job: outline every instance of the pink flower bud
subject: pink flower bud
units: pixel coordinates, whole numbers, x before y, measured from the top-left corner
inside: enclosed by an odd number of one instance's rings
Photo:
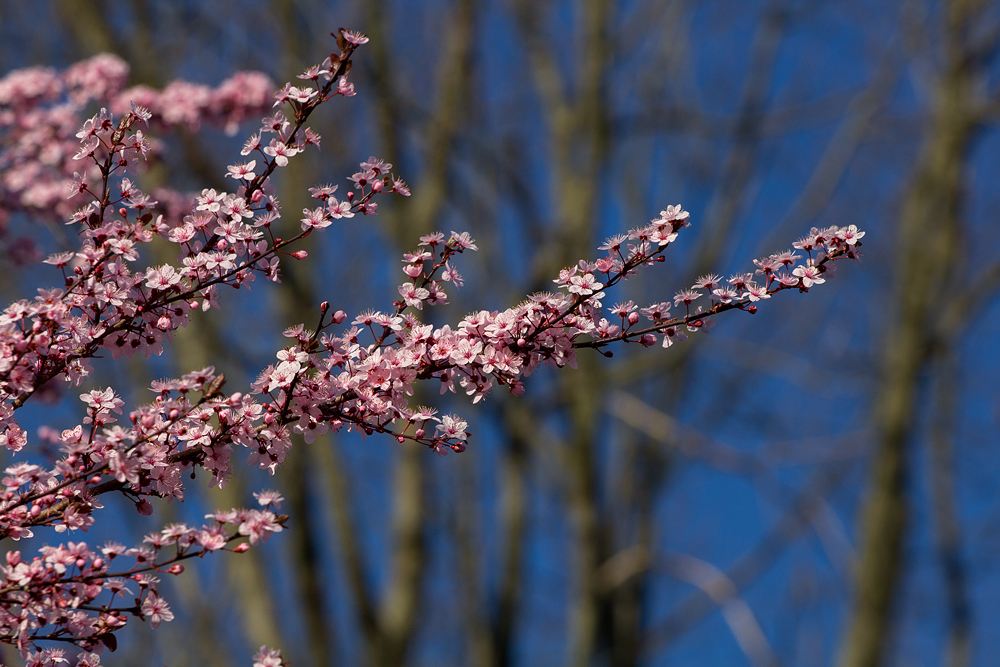
[[[347,314],[343,310],[339,310],[334,313],[333,320],[335,324],[340,324],[344,322],[347,318]]]
[[[292,257],[299,260],[302,260],[308,257],[308,253],[304,250],[301,250],[291,253]]]
[[[140,515],[147,516],[152,515],[153,511],[153,507],[147,500],[143,499],[135,504],[137,510]]]
[[[418,438],[422,438],[426,435],[426,431],[422,428],[416,430],[414,435]]]
[[[635,312],[631,312],[633,313],[629,313],[627,320],[630,325],[636,325],[639,320],[639,314]]]
[[[649,347],[655,344],[656,340],[655,336],[652,334],[646,334],[641,337],[640,342],[643,346]]]
[[[250,547],[249,543],[245,542],[239,544],[231,550],[235,553],[242,553],[247,551]]]
[[[182,573],[185,569],[183,565],[178,563],[170,567],[167,571],[172,574],[177,575]]]

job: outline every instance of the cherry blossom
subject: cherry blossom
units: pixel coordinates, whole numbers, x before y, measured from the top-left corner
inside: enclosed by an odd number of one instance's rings
[[[528,377],[541,368],[575,367],[577,350],[632,343],[668,347],[713,326],[713,317],[729,310],[756,312],[757,304],[788,288],[804,292],[821,283],[833,261],[857,258],[863,232],[852,226],[815,229],[794,245],[807,259],[789,249],[755,261],[756,269],[724,278],[709,273],[673,297],[674,316],[669,299],[644,306],[629,300],[605,307],[606,294],[640,270],[652,269],[691,219],[680,205],[669,205],[647,224],[610,238],[598,248],[603,257],[580,260],[553,279],[554,291],[533,294],[506,310],[477,310],[455,324],[431,325],[420,319],[463,284],[458,255],[479,249],[468,231],[422,235],[416,250],[405,254],[397,299],[353,318],[324,302],[311,330],[301,324],[283,332],[289,343],[247,388],[226,394],[225,377],[212,366],[150,384],[153,400],[128,409],[113,387],[83,390],[84,415],[74,428],[42,432],[58,459],[48,468],[17,459],[3,471],[0,505],[0,539],[18,540],[47,529],[75,538],[95,523],[104,493],[121,494],[143,515],[156,511],[149,498],[185,499],[185,479],[200,469],[222,487],[242,460],[275,474],[299,435],[310,443],[318,434],[345,430],[420,445],[442,455],[466,450],[472,434],[464,417],[413,404],[416,385],[423,381],[479,404],[495,390],[521,396]],[[58,286],[8,305],[0,314],[0,443],[16,454],[30,443],[15,413],[53,379],[81,387],[92,373],[90,361],[99,355],[119,359],[160,354],[189,319],[223,302],[225,288],[240,288],[260,276],[278,282],[281,262],[308,256],[288,247],[342,219],[377,213],[377,197],[411,194],[387,162],[373,156],[360,163],[346,198],[338,201],[336,184],[310,188],[318,207],[303,210],[300,234],[280,240],[270,232],[282,209],[267,188],[271,174],[320,140],[305,124],[318,105],[356,92],[346,77],[355,49],[369,40],[364,35],[341,29],[336,53],[272,95],[274,108],[244,145],[240,155],[254,157],[228,166],[233,192],[205,188],[182,204],[164,204],[141,191],[134,173],[137,162],[155,157],[155,144],[138,129],[139,122],[158,128],[220,122],[229,129],[261,105],[260,77],[239,75],[216,89],[175,81],[161,92],[135,88],[126,104],[122,64],[111,56],[88,61],[63,73],[35,67],[0,78],[0,107],[29,115],[64,98],[108,104],[83,123],[69,115],[47,120],[64,148],[78,128],[60,166],[46,177],[72,199],[50,200],[34,185],[16,184],[0,194],[4,206],[59,216],[81,234],[79,246],[44,261],[62,276]],[[80,540],[43,547],[35,557],[10,550],[1,568],[0,641],[16,645],[28,663],[45,664],[64,659],[52,642],[71,643],[86,652],[77,664],[94,665],[131,618],[157,626],[173,619],[168,601],[160,596],[158,575],[182,575],[184,560],[221,551],[240,553],[283,531],[287,517],[275,513],[284,499],[275,491],[254,493],[259,508],[214,511],[203,526],[170,524],[132,548],[112,542],[97,549]],[[0,130],[16,140],[0,154],[0,169],[7,171],[37,162],[8,120],[0,120]],[[143,267],[140,250],[154,239],[173,245],[176,262]],[[253,660],[262,667],[284,665],[279,652],[263,646]],[[691,310],[694,302],[707,293],[707,305]]]

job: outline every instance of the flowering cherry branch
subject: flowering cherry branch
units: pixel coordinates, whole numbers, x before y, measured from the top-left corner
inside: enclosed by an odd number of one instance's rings
[[[154,572],[178,575],[184,571],[182,561],[223,550],[241,553],[282,529],[287,517],[275,515],[270,509],[256,510],[235,509],[209,515],[213,522],[196,529],[183,524],[172,524],[144,539],[147,546],[127,549],[118,543],[109,543],[96,552],[82,542],[41,548],[42,556],[25,563],[19,551],[7,552],[3,584],[0,588],[0,641],[15,644],[25,655],[39,641],[72,643],[87,651],[93,651],[105,646],[114,651],[118,643],[113,632],[126,625],[129,615],[148,620],[152,627],[173,619],[173,614],[156,588],[159,581]],[[31,656],[37,663],[46,660],[54,664],[63,653],[61,649],[47,649]],[[256,494],[264,506],[280,505],[281,497],[273,493]],[[112,570],[112,565],[119,558],[134,559],[132,566]],[[99,665],[96,655],[82,658],[77,665]],[[132,596],[131,604],[115,606],[115,599]],[[110,602],[97,604],[97,599],[106,593],[110,594]],[[169,546],[174,546],[173,554],[157,555]],[[128,587],[129,581],[138,585],[138,594]],[[249,537],[230,549],[226,545]]]
[[[679,291],[673,299],[674,308],[684,303],[686,315],[670,319],[669,314],[671,306],[667,301],[640,309],[632,302],[616,304],[612,311],[621,321],[622,325],[612,325],[606,319],[599,329],[600,335],[597,339],[574,343],[574,347],[599,349],[617,341],[632,342],[636,337],[645,347],[655,344],[655,333],[663,333],[663,347],[687,340],[686,333],[679,328],[683,325],[689,332],[697,332],[710,323],[705,318],[738,308],[755,315],[758,302],[786,289],[796,289],[805,293],[814,285],[824,283],[828,263],[843,258],[858,260],[860,256],[860,239],[866,234],[854,225],[844,228],[832,227],[821,230],[813,227],[808,236],[794,243],[793,247],[808,252],[806,264],[795,265],[802,257],[789,250],[753,261],[757,266],[756,275],[763,276],[764,284],[758,284],[750,273],[735,274],[725,281],[713,274],[702,276],[690,289]],[[697,290],[711,290],[710,307],[705,311],[699,306],[693,314],[690,308],[693,301],[704,295]],[[621,238],[615,236],[601,248],[611,248],[620,255]],[[641,315],[652,321],[653,325],[636,330]],[[627,238],[642,238],[643,230],[634,230]],[[583,269],[592,271],[599,268],[599,264],[581,265]],[[665,210],[660,216],[669,215]]]
[[[346,326],[347,314],[323,302],[315,331],[300,325],[284,332],[291,341],[245,392],[223,393],[225,379],[210,366],[177,379],[151,383],[156,399],[129,412],[126,425],[116,423],[125,405],[111,387],[82,394],[87,416],[75,428],[42,434],[62,452],[52,469],[23,462],[8,466],[0,483],[0,539],[29,537],[40,526],[64,532],[88,529],[104,493],[122,493],[145,515],[154,512],[148,497],[184,499],[184,476],[203,468],[224,486],[237,446],[248,449],[248,462],[274,473],[292,446],[293,432],[310,442],[321,433],[347,428],[365,436],[379,433],[424,445],[440,454],[467,449],[467,422],[458,416],[411,404],[415,382],[435,380],[443,393],[460,388],[477,404],[497,385],[521,396],[525,379],[541,366],[575,366],[577,348],[601,349],[615,342],[670,345],[707,326],[710,317],[737,308],[754,313],[758,303],[785,289],[807,290],[820,283],[831,261],[859,256],[857,227],[814,230],[794,246],[808,257],[788,251],[757,261],[757,270],[727,279],[708,274],[669,301],[640,308],[630,301],[604,309],[605,292],[643,267],[664,261],[663,253],[689,223],[689,213],[671,205],[648,224],[612,238],[600,247],[608,255],[560,271],[554,292],[535,294],[506,311],[475,311],[453,327],[427,325],[417,316],[424,308],[448,303],[447,285],[462,286],[456,256],[479,248],[467,232],[421,236],[417,249],[402,256],[406,280],[398,288],[399,297],[386,312],[365,310]],[[377,213],[377,196],[410,192],[386,162],[371,156],[350,179],[354,188],[338,200],[335,185],[309,189],[318,206],[303,210],[300,232],[287,240],[274,235],[273,224],[283,212],[270,190],[270,176],[309,145],[319,146],[321,138],[304,125],[316,107],[336,97],[352,97],[351,56],[368,38],[342,28],[336,35],[339,50],[301,75],[302,86],[285,85],[275,96],[274,107],[287,105],[291,114],[272,112],[242,148],[244,161],[226,168],[236,185],[233,193],[204,189],[180,216],[140,190],[128,175],[153,152],[153,144],[135,126],[154,120],[151,111],[135,103],[118,121],[104,108],[82,125],[75,159],[87,166],[75,174],[70,193],[90,200],[67,217],[80,229],[81,247],[46,260],[63,271],[64,286],[9,305],[0,316],[0,445],[19,453],[29,439],[14,415],[45,384],[57,378],[79,385],[92,373],[89,360],[108,351],[114,359],[163,353],[163,344],[198,311],[218,306],[220,288],[246,286],[259,274],[278,282],[281,255],[304,260],[306,253],[284,249],[338,219]],[[181,573],[181,561],[220,550],[243,551],[281,530],[286,518],[273,513],[281,497],[268,491],[256,495],[264,510],[240,509],[209,515],[215,522],[197,529],[175,524],[145,538],[147,546],[129,549],[113,544],[94,552],[82,541],[46,548],[29,562],[12,550],[0,572],[0,641],[16,644],[29,663],[52,664],[64,654],[39,642],[69,642],[86,651],[76,664],[97,665],[101,648],[115,649],[114,633],[132,616],[158,623],[173,618],[151,572]],[[158,237],[178,248],[177,263],[136,269],[140,247]],[[263,667],[284,664],[276,651],[263,647],[254,660]],[[109,564],[116,557],[136,558],[132,567],[112,572]],[[708,291],[708,309],[691,305]],[[225,545],[242,537],[250,539],[228,550]],[[174,555],[156,555],[172,544]],[[669,315],[683,303],[684,316]],[[111,601],[96,601],[106,591]]]

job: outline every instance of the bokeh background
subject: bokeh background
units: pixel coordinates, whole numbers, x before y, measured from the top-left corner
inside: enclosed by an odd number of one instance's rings
[[[390,307],[402,278],[400,256],[429,231],[470,230],[481,252],[460,258],[466,285],[429,321],[454,323],[470,310],[511,306],[580,258],[595,258],[603,238],[649,220],[668,204],[682,203],[694,222],[666,257],[606,301],[663,302],[703,273],[750,271],[753,259],[788,247],[813,226],[856,224],[866,231],[862,265],[839,264],[835,278],[805,294],[782,293],[753,316],[735,311],[719,318],[712,332],[670,349],[618,347],[613,358],[583,354],[578,369],[538,373],[520,401],[498,392],[476,407],[427,387],[421,401],[467,416],[474,437],[468,452],[443,458],[384,439],[338,435],[299,445],[273,479],[243,466],[223,491],[195,481],[185,504],[160,504],[150,521],[116,498],[89,539],[133,542],[172,519],[196,522],[212,508],[252,503],[251,491],[280,488],[291,522],[262,549],[213,557],[172,580],[168,595],[177,619],[155,631],[130,623],[107,665],[245,665],[261,643],[278,647],[296,665],[610,665],[840,665],[991,665],[1000,650],[998,377],[1000,328],[1000,131],[1000,5],[987,1],[641,0],[376,0],[312,1],[0,0],[0,74],[31,65],[62,67],[101,52],[116,53],[131,65],[130,83],[160,87],[177,78],[215,86],[236,70],[260,70],[280,85],[332,50],[331,31],[345,25],[372,37],[355,55],[356,97],[324,105],[311,119],[323,148],[297,156],[276,182],[289,230],[296,229],[311,186],[345,180],[369,154],[385,158],[412,187],[413,197],[382,203],[379,216],[348,220],[308,239],[309,262],[287,263],[283,282],[223,295],[222,314],[196,319],[162,358],[99,366],[95,386],[111,384],[133,401],[146,401],[148,381],[214,364],[238,391],[273,359],[286,325],[314,323],[321,300],[350,313]],[[162,159],[143,176],[143,187],[226,188],[223,176],[255,122],[231,137],[214,128],[165,135]],[[16,215],[7,238],[30,237],[44,253],[68,248],[75,240],[57,223]],[[0,285],[8,302],[60,281],[55,270],[3,270]],[[70,393],[21,422],[28,429],[78,423],[82,404]],[[60,541],[53,533],[17,549]]]

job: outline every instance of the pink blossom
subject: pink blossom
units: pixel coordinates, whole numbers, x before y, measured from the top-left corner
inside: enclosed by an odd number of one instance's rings
[[[244,163],[238,163],[227,167],[227,177],[231,177],[238,180],[251,180],[255,177],[254,168],[256,163],[254,159]]]
[[[818,267],[811,264],[799,266],[792,271],[792,275],[797,276],[802,279],[802,285],[807,288],[811,287],[815,284],[821,284],[826,281],[822,276],[822,272]]]
[[[141,607],[143,615],[148,619],[152,628],[158,627],[161,622],[173,620],[174,616],[166,602],[154,593],[150,592],[146,597]]]
[[[588,272],[581,275],[575,275],[570,278],[570,286],[567,288],[569,292],[585,296],[593,294],[604,286],[594,278],[593,274]]]
[[[296,155],[300,151],[297,148],[289,146],[284,142],[278,139],[272,139],[269,145],[263,149],[264,153],[274,158],[274,162],[279,166],[287,166],[289,157]]]
[[[864,231],[859,231],[856,225],[852,224],[845,228],[840,228],[836,236],[845,243],[852,246],[856,245],[860,239],[864,237],[865,233]]]
[[[415,307],[418,309],[423,309],[423,301],[430,297],[430,292],[424,288],[418,288],[415,284],[407,282],[399,286],[398,291],[403,298],[406,305]]]
[[[311,210],[309,209],[303,209],[304,216],[301,220],[301,226],[303,230],[312,228],[321,229],[327,227],[332,223],[332,219],[327,217],[326,211],[322,207]]]
[[[251,545],[256,545],[267,540],[273,533],[281,532],[283,528],[277,521],[275,515],[269,511],[250,510],[246,514],[245,518],[240,523],[238,529],[239,534],[248,536]]]
[[[253,656],[253,667],[282,667],[286,664],[280,656],[280,651],[272,649],[266,646],[261,646],[260,650]]]
[[[267,507],[272,506],[276,508],[280,508],[281,504],[284,500],[283,496],[279,492],[271,490],[254,492],[253,495],[261,506]]]

